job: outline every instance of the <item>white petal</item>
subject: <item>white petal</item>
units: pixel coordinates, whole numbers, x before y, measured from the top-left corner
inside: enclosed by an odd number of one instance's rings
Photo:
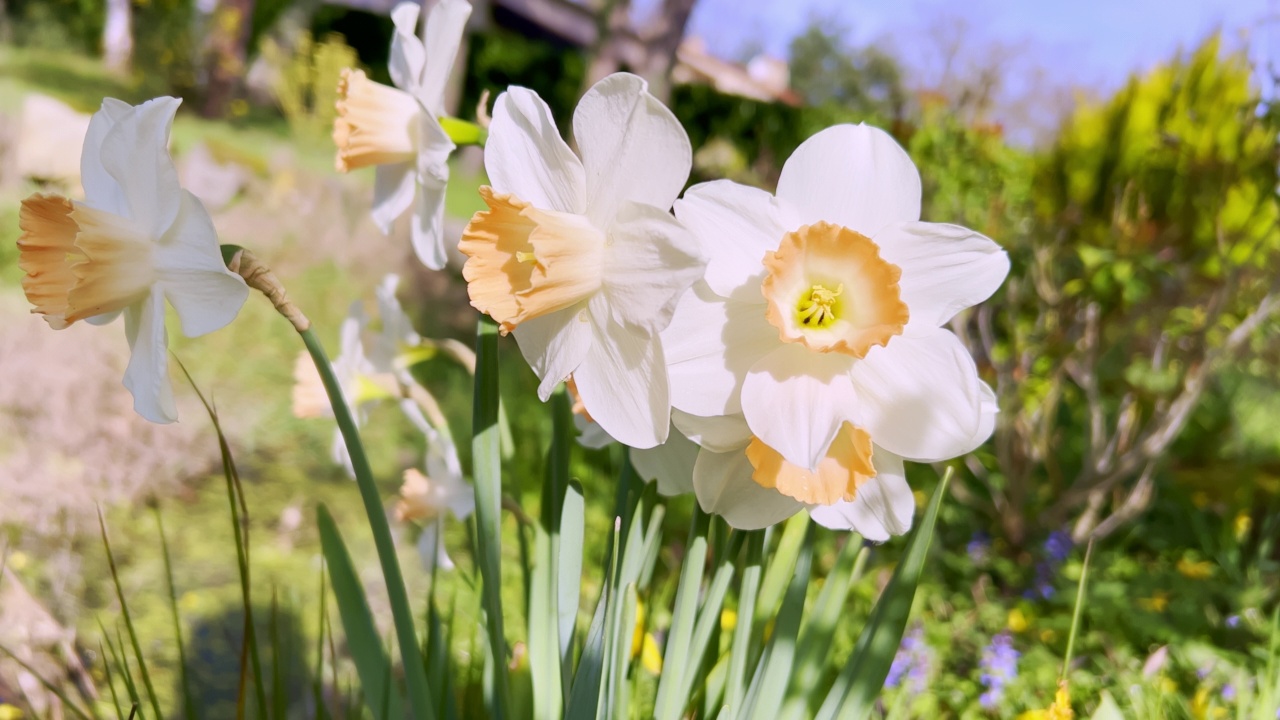
[[[728,297],[746,286],[757,294],[764,274],[763,260],[767,252],[777,250],[784,234],[793,228],[784,228],[781,212],[775,198],[765,191],[738,184],[728,180],[718,180],[693,186],[674,204],[675,215],[695,235],[707,260],[706,281],[717,294]]]
[[[101,326],[109,324],[118,318],[122,314],[123,310],[117,310],[86,318],[85,322],[95,326]]]
[[[625,327],[613,321],[599,305],[599,296],[592,299],[589,315],[592,332],[591,344],[582,362],[572,373],[581,398],[588,412],[603,429],[620,442],[634,448],[651,448],[665,441],[669,427],[670,407],[668,382],[661,346],[656,336],[647,335]]]
[[[582,164],[561,137],[547,105],[533,91],[519,87],[512,87],[499,96],[495,104],[485,151],[485,165],[492,187],[499,192],[513,194],[538,208],[578,214],[584,214],[586,206],[586,183]]]
[[[983,398],[974,361],[955,335],[943,329],[935,329],[924,333],[894,337],[885,347],[873,347],[865,359],[856,363],[852,373],[858,399],[854,422],[869,431],[875,443],[910,460],[930,462],[954,458],[972,450],[982,441],[975,441],[981,427]]]
[[[702,276],[705,265],[690,234],[670,213],[651,206],[628,202],[620,205],[614,224],[610,227],[604,255],[603,291],[608,300],[611,315],[617,322],[637,327],[656,334],[666,328],[681,296]]]
[[[626,73],[617,73],[604,78],[587,91],[576,108],[573,120],[573,133],[586,170],[587,213],[598,227],[607,227],[622,202],[629,200],[666,210],[672,206],[688,178],[692,156],[688,135],[669,109],[647,91],[647,83],[639,77]]]
[[[858,487],[854,502],[842,502],[829,506],[814,506],[809,510],[813,521],[831,529],[856,531],[868,541],[883,542],[893,536],[905,534],[912,526],[915,503],[914,496],[906,480],[902,458],[876,446],[873,452],[873,462],[878,475]]]
[[[374,223],[385,236],[390,234],[393,223],[413,202],[416,185],[416,168],[412,162],[377,165],[375,169],[374,196],[371,213]]]
[[[119,118],[103,139],[100,158],[103,168],[120,186],[131,218],[147,230],[153,238],[159,238],[172,224],[179,211],[180,199],[178,175],[168,150],[169,131],[176,111],[181,101],[175,98],[163,97],[145,102]]]
[[[659,492],[667,497],[693,492],[693,474],[696,460],[700,450],[698,446],[672,427],[669,432],[666,442],[651,449],[633,449],[630,454],[631,461],[640,477],[646,481],[656,481]]]
[[[101,159],[102,145],[107,135],[119,119],[132,111],[132,106],[113,98],[104,98],[100,110],[91,117],[84,142],[81,158],[81,180],[84,191],[86,205],[122,216],[128,215],[128,208],[121,185],[103,167]]]
[[[156,246],[155,255],[160,287],[177,312],[185,335],[192,338],[224,327],[234,320],[247,298],[249,290],[243,279],[225,268],[212,221],[200,201],[190,192],[182,190],[180,211],[174,224]]]
[[[978,428],[971,441],[975,448],[980,446],[990,438],[994,431],[999,410],[998,400],[993,390],[986,382],[979,380],[979,390],[981,398],[981,414]]]
[[[597,423],[588,420],[581,414],[574,414],[574,424],[579,434],[577,438],[578,444],[589,449],[600,449],[615,441]]]
[[[346,445],[345,440],[339,429],[335,428],[333,440],[331,448],[331,458],[335,464],[342,466],[348,478],[355,480],[356,478],[353,463]]]
[[[726,299],[715,294],[705,283],[699,282],[683,295],[669,325],[661,334],[671,383],[673,407],[695,415],[710,416],[741,412],[741,387],[747,372],[755,362],[780,345],[778,333],[765,317],[765,305]]]
[[[777,187],[777,196],[796,214],[798,223],[809,224],[823,220],[844,226],[872,238],[884,227],[893,223],[918,220],[920,215],[921,185],[919,174],[908,155],[894,139],[882,130],[867,125],[836,125],[813,135],[798,147],[784,165]]]
[[[743,412],[754,435],[781,454],[789,463],[812,470],[826,454],[832,440],[843,423],[850,418],[851,409],[862,400],[856,394],[848,372],[854,358],[840,353],[816,353],[798,344],[783,344],[753,365],[747,376],[742,389]]]
[[[776,489],[762,487],[752,479],[753,468],[743,450],[725,453],[716,453],[704,449],[699,453],[694,469],[694,487],[700,505],[705,512],[721,515],[732,527],[743,530],[752,530],[764,528],[786,519],[804,507],[801,503],[780,493]]]
[[[714,452],[743,451],[750,442],[752,435],[744,417],[740,414],[736,414],[706,417],[688,414],[674,409],[672,415],[672,423],[681,433],[700,446]]]
[[[565,309],[522,322],[513,332],[523,356],[541,381],[538,390],[539,398],[545,402],[557,385],[573,373],[586,356],[592,341],[592,332],[585,301]]]
[[[444,223],[446,189],[443,184],[436,185],[428,179],[419,189],[411,226],[411,238],[414,251],[420,261],[427,267],[433,270],[439,270],[445,267],[448,259]]]
[[[401,2],[392,9],[391,15],[395,28],[390,47],[390,55],[387,67],[392,80],[397,87],[412,93],[418,89],[421,83],[423,68],[426,62],[426,53],[422,43],[417,34],[417,24],[420,8],[416,2]]]
[[[429,112],[436,116],[444,115],[444,94],[472,8],[466,0],[438,0],[428,13],[425,23],[424,34],[427,57],[425,70],[422,75],[420,98]]]
[[[443,570],[452,570],[455,566],[445,549],[444,540],[444,527],[441,518],[426,524],[423,528],[417,543],[417,548],[425,572],[430,573],[435,566]]]
[[[880,247],[881,257],[901,268],[901,299],[908,305],[911,326],[922,325],[936,327],[946,324],[957,312],[986,300],[997,290],[1008,274],[1010,263],[1007,254],[992,240],[974,231],[955,225],[912,222],[891,225],[881,230],[873,239]]]
[[[157,423],[170,423],[177,420],[177,412],[168,371],[167,335],[164,324],[164,297],[160,289],[153,289],[148,297],[125,310],[126,334],[131,353],[123,381],[133,396],[135,411],[147,420]]]

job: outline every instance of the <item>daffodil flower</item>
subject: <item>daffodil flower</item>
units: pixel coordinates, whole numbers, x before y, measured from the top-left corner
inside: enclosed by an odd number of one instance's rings
[[[181,188],[168,148],[170,128],[180,100],[164,96],[135,107],[109,98],[91,119],[80,160],[85,199],[79,202],[57,195],[35,194],[22,201],[20,212],[19,267],[26,273],[21,284],[34,309],[56,330],[80,320],[102,325],[123,314],[131,355],[123,380],[133,396],[135,411],[157,424],[176,421],[177,413],[168,372],[167,337],[164,321],[166,298],[177,312],[185,336],[203,336],[232,322],[249,294],[243,279],[225,269],[213,223],[198,198]]]
[[[648,448],[664,442],[669,428],[670,393],[660,332],[668,325],[678,300],[703,273],[705,263],[694,239],[668,211],[690,173],[691,153],[688,137],[672,113],[647,91],[647,83],[632,74],[615,74],[600,81],[585,94],[574,113],[573,130],[581,158],[562,140],[546,104],[533,91],[516,87],[502,94],[496,102],[486,148],[486,169],[493,185],[480,188],[489,209],[476,214],[464,232],[459,248],[468,258],[463,270],[472,305],[498,322],[502,333],[513,333],[524,356],[540,378],[539,396],[545,401],[558,383],[572,375],[585,408],[608,434],[631,447]]]
[[[427,429],[426,474],[412,468],[405,471],[404,480],[395,512],[398,522],[420,522],[423,528],[418,541],[418,549],[424,566],[428,572],[434,567],[451,570],[454,565],[445,550],[443,539],[445,512],[451,512],[457,521],[465,520],[475,509],[474,489],[464,480],[456,449],[447,434]]]
[[[346,69],[340,77],[333,139],[338,148],[336,167],[340,172],[376,165],[372,218],[383,234],[389,234],[393,221],[413,204],[411,232],[413,247],[420,260],[431,269],[443,269],[447,259],[443,228],[445,190],[449,174],[448,157],[456,147],[438,120],[444,115],[444,93],[472,6],[465,0],[439,0],[426,15],[425,26],[426,45],[415,33],[420,9],[418,3],[404,2],[396,5],[391,14],[395,27],[388,68],[396,88],[370,81],[362,71]]]
[[[841,125],[822,131],[802,144],[784,165],[776,195],[723,180],[695,186],[674,206],[677,216],[698,238],[709,261],[705,278],[683,299],[663,337],[670,368],[676,424],[707,450],[732,454],[733,471],[695,473],[693,482],[704,507],[716,508],[742,528],[808,505],[815,519],[827,526],[857,529],[868,537],[906,532],[914,505],[903,471],[903,460],[936,461],[963,455],[984,442],[994,427],[995,399],[961,342],[943,326],[959,311],[986,299],[1000,286],[1010,266],[1006,255],[991,239],[959,226],[920,222],[920,177],[905,151],[884,132],[867,126]],[[731,425],[724,418],[742,418],[736,433]]]

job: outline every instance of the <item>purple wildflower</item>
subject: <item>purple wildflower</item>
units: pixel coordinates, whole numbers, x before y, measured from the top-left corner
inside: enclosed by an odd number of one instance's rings
[[[1047,556],[1052,562],[1059,564],[1065,561],[1074,547],[1074,544],[1069,534],[1063,531],[1053,531],[1049,536],[1044,545],[1044,549]]]
[[[1012,636],[1007,630],[993,637],[991,643],[983,649],[980,664],[980,681],[985,689],[979,699],[981,706],[988,710],[996,708],[1003,697],[1005,686],[1017,677],[1017,664],[1020,654],[1013,646]]]
[[[1225,683],[1221,690],[1221,696],[1224,702],[1228,702],[1229,703],[1234,701],[1236,697],[1236,689],[1234,685],[1230,683]]]
[[[966,549],[971,560],[976,564],[982,564],[987,560],[990,549],[990,535],[980,530],[973,533]]]
[[[1229,628],[1235,628],[1239,626],[1241,617],[1237,614],[1233,614],[1226,618],[1225,623]]]
[[[905,679],[907,687],[914,693],[923,692],[927,687],[932,661],[932,651],[924,640],[922,626],[916,626],[905,635],[891,665],[885,684],[887,688],[899,687]]]

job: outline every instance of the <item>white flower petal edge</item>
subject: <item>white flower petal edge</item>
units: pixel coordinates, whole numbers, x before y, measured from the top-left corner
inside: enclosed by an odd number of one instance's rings
[[[371,216],[375,224],[384,235],[390,234],[394,220],[413,204],[417,182],[415,165],[409,161],[382,165],[378,165],[375,169],[374,197],[371,211]]]
[[[125,309],[125,327],[131,355],[124,377],[124,384],[133,395],[135,411],[148,420],[157,423],[169,423],[177,420],[177,411],[168,370],[167,335],[164,324],[164,294],[157,288],[143,301]]]
[[[817,354],[798,344],[782,344],[754,365],[748,373],[742,389],[742,406],[748,424],[754,435],[778,452],[791,464],[812,470],[821,461],[841,426],[865,400],[856,391],[848,373],[854,359],[839,353]]]
[[[180,209],[173,225],[157,244],[155,255],[158,283],[167,299],[177,312],[184,335],[195,338],[226,326],[236,317],[247,298],[249,290],[243,279],[226,268],[222,259],[215,228],[206,210],[197,198],[187,190],[181,190]]]
[[[425,107],[437,116],[443,115],[444,96],[447,84],[459,50],[466,25],[472,11],[470,3],[465,0],[438,0],[427,14],[424,31],[425,43],[429,55],[422,74],[419,95]]]
[[[634,449],[629,455],[638,474],[644,481],[656,481],[659,492],[667,497],[693,492],[694,488],[693,477],[695,465],[700,451],[700,447],[672,427],[669,432],[666,442],[651,449]]]
[[[979,233],[957,225],[918,222],[892,224],[882,229],[873,239],[879,246],[882,257],[902,269],[899,285],[902,299],[910,309],[911,317],[905,332],[945,325],[956,313],[986,300],[1000,287],[1009,272],[1010,262],[1007,253],[993,241]]]
[[[627,330],[598,309],[598,296],[592,302],[588,312],[592,333],[591,342],[581,363],[572,372],[583,402],[595,421],[620,442],[634,448],[651,448],[664,442],[669,428],[669,390],[662,348],[656,336],[648,336]]]
[[[732,297],[744,289],[750,297],[759,298],[759,286],[765,272],[762,261],[766,253],[777,249],[781,239],[787,231],[783,224],[782,214],[776,199],[766,191],[746,186],[727,180],[718,180],[692,186],[674,205],[675,216],[694,234],[708,260],[705,281],[714,292],[723,297]]]
[[[705,259],[696,251],[696,241],[679,221],[669,213],[652,206],[627,201],[619,206],[616,218],[608,232],[609,246],[604,259],[603,291],[608,300],[611,316],[619,323],[639,328],[650,334],[659,332],[668,326],[680,298],[703,274]]]
[[[847,227],[868,237],[873,237],[883,228],[894,223],[919,220],[921,208],[921,181],[917,170],[908,155],[892,137],[880,129],[865,125],[836,125],[815,134],[802,143],[785,162],[777,187],[777,197],[783,201],[787,212],[794,216],[785,219],[789,229],[823,220]]]
[[[692,149],[686,133],[671,111],[647,90],[647,81],[628,73],[616,73],[601,80],[591,87],[577,105],[573,120],[573,135],[580,151],[586,175],[587,213],[597,226],[606,227],[618,211],[620,205],[627,201],[649,205],[662,209],[670,208],[682,189],[692,166]]]
[[[852,375],[859,401],[855,414],[854,423],[867,429],[876,444],[913,461],[932,462],[954,458],[972,451],[987,438],[979,436],[984,423],[982,384],[970,354],[956,336],[947,330],[936,328],[928,332],[897,337],[886,346],[873,348],[866,358],[853,366]]]
[[[495,101],[489,137],[485,147],[485,165],[492,187],[500,193],[512,194],[538,208],[583,215],[586,207],[586,179],[582,163],[560,136],[549,108],[533,91],[520,87],[511,87]]]
[[[911,528],[915,506],[914,496],[906,480],[902,458],[876,446],[874,450],[873,461],[877,472],[876,476],[860,485],[853,502],[842,502],[829,506],[816,506],[809,509],[812,519],[825,527],[838,530],[853,530],[872,542],[884,542],[892,536],[905,534]]]
[[[745,453],[741,450],[723,453],[713,452],[704,448],[698,455],[694,470],[694,488],[699,504],[705,512],[721,515],[732,527],[744,530],[761,529],[786,519],[805,506],[771,488],[764,488],[752,479],[753,468]]]

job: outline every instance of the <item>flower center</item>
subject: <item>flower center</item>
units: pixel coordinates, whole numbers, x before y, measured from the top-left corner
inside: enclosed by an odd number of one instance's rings
[[[872,462],[873,446],[868,432],[845,421],[833,440],[825,456],[813,470],[794,465],[785,460],[782,455],[759,439],[753,437],[745,453],[754,469],[752,478],[763,487],[776,489],[782,494],[808,504],[829,505],[842,501],[853,501],[858,486],[877,475]]]
[[[878,246],[869,238],[842,226],[819,222],[784,235],[777,251],[766,254],[763,262],[767,272],[761,288],[767,302],[766,317],[778,330],[782,341],[800,343],[817,352],[839,352],[862,358],[874,345],[885,345],[894,336],[901,334],[909,317],[908,307],[901,301],[899,283],[901,269],[881,258]]]
[[[605,237],[585,216],[538,209],[513,195],[496,193],[491,187],[485,186],[479,190],[490,210],[477,212],[464,231],[458,250],[469,257],[463,271],[472,305],[500,322],[502,334],[506,334],[522,322],[569,307],[591,296],[602,284]]]
[[[407,92],[371,81],[362,71],[346,69],[341,72],[338,87],[337,113],[332,136],[338,151],[335,166],[341,172],[373,165],[407,162],[417,159],[419,143],[419,122],[424,111],[416,99]]]
[[[828,328],[837,321],[837,300],[843,292],[843,284],[839,284],[834,291],[820,284],[813,284],[807,297],[803,297],[796,307],[796,314],[798,322],[806,327],[821,328]]]
[[[124,309],[146,296],[155,280],[152,242],[127,219],[82,205],[60,196],[35,194],[22,202],[19,218],[22,234],[18,241],[20,268],[26,273],[22,285],[35,313],[43,315],[52,328],[61,329],[78,320]]]

